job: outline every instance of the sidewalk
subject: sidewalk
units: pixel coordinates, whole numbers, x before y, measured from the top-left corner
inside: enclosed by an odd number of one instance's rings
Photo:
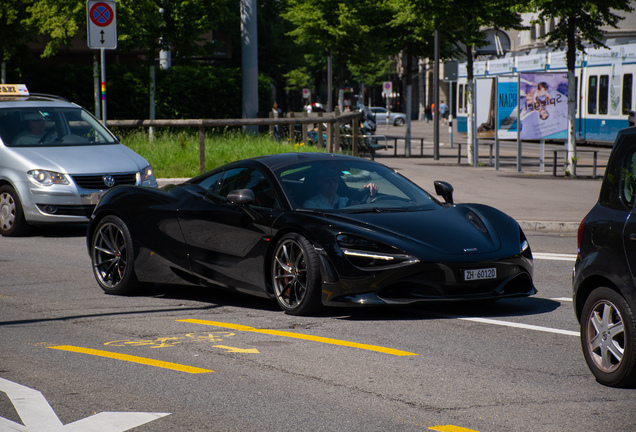
[[[519,221],[524,230],[567,232],[576,232],[582,219],[597,201],[604,170],[611,149],[594,147],[598,152],[598,179],[591,178],[592,168],[577,168],[577,178],[565,178],[561,167],[557,172],[558,176],[554,178],[552,170],[552,149],[563,149],[563,144],[546,144],[546,168],[541,172],[538,163],[540,143],[522,143],[522,171],[518,173],[516,142],[500,142],[501,163],[499,171],[489,164],[489,146],[480,145],[480,167],[469,166],[466,156],[466,135],[454,132],[454,147],[449,146],[448,126],[440,125],[439,134],[440,138],[439,159],[433,159],[433,122],[428,124],[424,121],[412,121],[411,157],[405,157],[403,137],[407,128],[379,125],[375,133],[386,135],[390,144],[395,145],[394,137],[399,137],[397,149],[378,150],[375,160],[395,169],[428,191],[434,193],[433,180],[443,180],[452,184],[455,190],[454,197],[455,203],[472,202],[490,205],[503,211]],[[578,161],[582,165],[592,165],[591,154],[582,154]],[[462,147],[461,164],[458,164],[458,149],[460,143]],[[420,156],[420,144],[424,137],[424,157]]]

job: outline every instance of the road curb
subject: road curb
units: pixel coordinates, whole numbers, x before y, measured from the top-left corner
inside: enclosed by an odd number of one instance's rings
[[[580,223],[581,222],[573,222],[539,221],[517,221],[522,229],[525,231],[544,232],[573,233],[577,233]]]

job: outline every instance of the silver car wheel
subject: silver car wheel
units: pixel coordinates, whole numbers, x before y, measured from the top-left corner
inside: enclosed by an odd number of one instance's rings
[[[599,300],[592,308],[587,317],[587,339],[586,341],[591,358],[599,369],[605,373],[610,373],[615,371],[620,365],[623,359],[625,348],[625,335],[623,321],[620,312],[614,304],[607,300]]]
[[[0,226],[3,231],[7,231],[11,229],[15,222],[16,205],[14,199],[9,193],[5,192],[0,195]]]
[[[128,249],[126,243],[126,239],[123,232],[118,225],[112,222],[108,222],[99,226],[98,230],[94,236],[92,251],[92,260],[94,272],[99,282],[102,287],[115,288],[120,284],[125,275],[128,264]]]

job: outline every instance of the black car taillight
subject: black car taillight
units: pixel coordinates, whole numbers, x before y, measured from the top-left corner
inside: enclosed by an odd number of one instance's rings
[[[582,239],[582,234],[585,223],[587,216],[585,216],[581,222],[578,228],[577,235],[577,256],[580,252],[581,245]]]

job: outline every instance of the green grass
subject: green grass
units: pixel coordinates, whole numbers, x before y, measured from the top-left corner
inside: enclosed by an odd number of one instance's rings
[[[132,130],[121,129],[116,131],[125,145],[146,159],[154,167],[156,178],[189,178],[199,174],[199,153],[198,134],[194,131],[155,131],[154,141],[150,141],[147,130]],[[302,143],[275,142],[266,135],[250,135],[237,131],[207,133],[205,139],[205,170],[207,171],[230,162],[261,155],[292,152],[323,152],[314,146],[306,146]]]

